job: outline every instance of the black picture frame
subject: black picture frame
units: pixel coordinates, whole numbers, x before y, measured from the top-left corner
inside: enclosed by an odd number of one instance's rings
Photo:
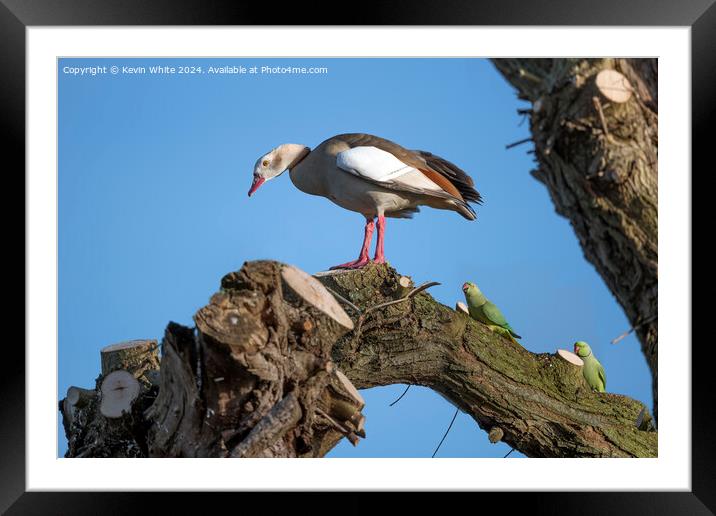
[[[279,9],[266,2],[229,2],[189,0],[0,0],[0,110],[5,143],[4,164],[13,156],[16,169],[5,166],[6,176],[19,176],[25,165],[25,29],[32,26],[97,25],[266,25],[302,24],[311,25],[537,25],[680,26],[691,27],[692,59],[692,168],[713,171],[713,162],[707,163],[707,128],[716,126],[716,0],[673,1],[669,0],[555,0],[549,1],[483,0],[363,2],[349,10],[324,8],[318,4],[282,4]],[[141,511],[151,507],[144,498],[159,498],[164,511],[180,509],[182,513],[190,511],[194,504],[206,510],[205,497],[212,497],[212,505],[246,494],[204,493],[190,499],[185,493],[25,493],[25,387],[24,348],[8,340],[4,347],[4,362],[16,366],[4,368],[0,380],[0,512],[11,514],[109,514]],[[530,511],[554,514],[712,514],[716,509],[716,456],[714,447],[711,376],[707,371],[709,360],[696,358],[692,365],[692,492],[607,493],[538,493],[510,494],[510,506],[525,504]],[[347,494],[344,506],[364,510],[368,504],[362,494]],[[693,336],[692,357],[707,345]],[[422,504],[422,496],[412,496],[402,509],[411,510],[410,504]],[[688,349],[689,342],[665,343]],[[684,170],[684,180],[688,180],[690,171]]]

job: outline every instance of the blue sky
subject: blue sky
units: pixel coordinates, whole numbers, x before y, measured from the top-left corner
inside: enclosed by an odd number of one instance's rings
[[[100,370],[99,350],[106,345],[134,338],[160,338],[169,320],[192,326],[192,316],[218,288],[221,277],[247,260],[268,258],[290,263],[312,273],[355,258],[362,239],[363,216],[343,210],[325,199],[303,194],[293,186],[287,174],[263,186],[250,200],[246,196],[255,159],[280,143],[301,143],[314,147],[328,137],[345,132],[367,132],[443,156],[469,172],[485,200],[474,223],[454,213],[426,208],[412,220],[388,219],[385,250],[389,263],[418,282],[440,281],[429,293],[450,307],[462,298],[461,283],[472,279],[500,307],[531,352],[552,352],[586,339],[607,370],[607,391],[629,395],[651,406],[650,375],[634,335],[613,346],[609,341],[630,327],[622,311],[584,255],[567,220],[557,216],[546,189],[528,174],[534,166],[527,144],[506,151],[505,145],[529,136],[529,129],[515,110],[525,106],[487,60],[472,59],[321,59],[61,59],[58,68],[59,102],[59,395],[71,385],[91,388]],[[449,423],[455,408],[429,389],[414,387],[395,407],[387,407],[405,388],[401,384],[364,391],[367,437],[355,448],[343,441],[328,455],[335,457],[430,457]],[[317,75],[214,74],[174,75],[127,74],[77,75],[63,73],[64,66],[240,66],[326,66],[329,73]],[[510,449],[505,443],[492,444],[470,416],[460,413],[438,457],[501,457]],[[59,456],[65,453],[66,441],[58,417]]]

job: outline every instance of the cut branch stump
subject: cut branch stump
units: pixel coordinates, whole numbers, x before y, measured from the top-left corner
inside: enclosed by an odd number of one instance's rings
[[[96,380],[96,388],[92,390],[71,386],[65,398],[59,403],[63,418],[63,424],[68,441],[67,457],[148,457],[146,441],[146,423],[143,412],[151,405],[156,397],[158,388],[151,380],[156,377],[159,367],[158,351],[156,341],[139,340],[120,343],[103,348],[100,353],[102,372]]]
[[[246,262],[241,270],[227,275],[222,279],[220,291],[195,314],[196,331],[171,323],[167,329],[163,344],[159,397],[146,415],[150,425],[148,436],[149,454],[154,457],[322,457],[345,436],[353,442],[365,435],[362,399],[350,382],[337,368],[331,357],[334,342],[354,328],[354,323],[334,297],[318,280],[293,266],[267,261]]]
[[[106,376],[115,371],[120,370],[127,371],[148,388],[157,381],[154,373],[159,370],[160,362],[156,340],[131,340],[107,346],[100,351],[102,376]]]

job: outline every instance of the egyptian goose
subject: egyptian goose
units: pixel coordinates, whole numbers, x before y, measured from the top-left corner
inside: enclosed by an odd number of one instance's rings
[[[378,233],[374,262],[385,263],[384,247],[385,217],[411,218],[421,205],[455,211],[468,220],[474,220],[477,216],[468,202],[481,203],[481,195],[475,190],[473,180],[462,170],[448,161],[425,151],[407,149],[389,140],[368,134],[353,133],[334,136],[326,140],[313,150],[302,144],[282,144],[257,160],[254,168],[252,185],[247,195],[251,196],[265,182],[278,176],[288,169],[293,185],[305,193],[326,197],[343,208],[363,214],[366,219],[363,242],[358,259],[331,268],[359,268],[369,263],[369,251],[376,217]]]

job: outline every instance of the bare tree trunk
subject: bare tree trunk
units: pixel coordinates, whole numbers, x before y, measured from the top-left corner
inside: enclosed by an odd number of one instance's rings
[[[344,436],[356,444],[364,435],[363,401],[356,389],[395,383],[421,384],[436,390],[471,416],[495,441],[502,440],[530,457],[656,457],[657,433],[647,424],[648,412],[642,404],[625,396],[591,392],[579,367],[555,354],[532,354],[514,341],[496,333],[462,312],[437,303],[428,293],[387,266],[372,265],[360,270],[323,273],[314,278],[292,267],[275,262],[247,262],[241,270],[223,277],[221,290],[195,315],[196,330],[169,323],[163,343],[158,388],[144,387],[116,426],[96,408],[97,401],[71,403],[75,400],[102,400],[101,391],[71,392],[60,404],[71,444],[68,456],[234,457],[322,457]],[[85,429],[110,425],[116,430],[110,443]],[[134,353],[132,364],[154,364],[153,359],[143,360]],[[147,367],[141,367],[142,377],[148,376]],[[336,299],[352,314],[350,319]]]
[[[156,342],[139,340],[110,346],[101,351],[103,370],[94,392],[73,388],[59,405],[70,445],[67,457],[322,457],[345,436],[355,445],[364,434],[363,398],[330,358],[334,342],[353,327],[353,322],[328,291],[316,279],[291,266],[270,262],[253,262],[223,278],[220,291],[195,316],[196,330],[170,322],[163,339],[161,365],[156,357]],[[117,385],[105,385],[118,374]]]
[[[521,98],[532,103],[531,109],[524,111],[529,117],[538,168],[531,173],[547,187],[558,213],[570,220],[587,260],[593,264],[624,310],[641,343],[641,347],[652,374],[653,410],[656,418],[658,403],[657,392],[658,334],[657,301],[658,270],[657,161],[658,135],[657,59],[493,59],[494,65],[517,90]]]

